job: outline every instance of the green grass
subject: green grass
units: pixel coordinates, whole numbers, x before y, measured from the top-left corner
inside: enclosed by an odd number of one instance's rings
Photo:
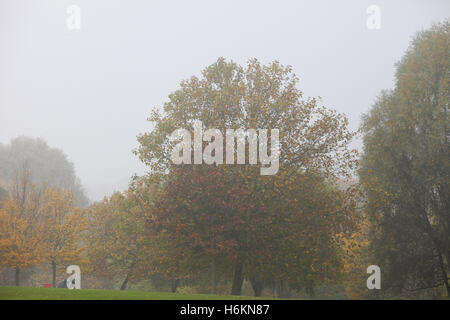
[[[100,290],[84,289],[76,290],[49,288],[19,287],[14,287],[0,286],[0,300],[185,300],[229,300],[258,299],[254,297],[244,296],[212,295],[210,294],[181,294],[165,292],[124,291],[114,290]],[[258,298],[261,299],[269,299],[267,298]]]

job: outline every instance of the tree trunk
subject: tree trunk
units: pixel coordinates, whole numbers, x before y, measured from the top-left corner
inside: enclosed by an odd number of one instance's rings
[[[123,290],[121,291],[125,290],[128,282],[129,276],[129,274],[127,274],[126,277],[123,282],[120,288],[120,290]]]
[[[280,281],[278,281],[276,280],[274,284],[274,297],[277,298],[281,298],[282,294],[281,296],[281,286]]]
[[[250,277],[249,279],[252,286],[252,288],[254,292],[254,296],[259,297],[261,296],[263,288],[264,288],[264,281],[259,279],[256,277]]]
[[[55,288],[56,288],[56,263],[53,261],[51,262],[52,266],[52,287]]]
[[[450,286],[448,280],[447,272],[444,263],[441,250],[441,242],[438,238],[434,236],[433,229],[426,215],[426,211],[423,212],[425,212],[426,230],[436,249],[438,254],[439,267],[441,270],[441,272],[444,284],[446,288],[447,294],[450,298]],[[447,268],[450,268],[450,262]]]
[[[20,268],[15,268],[15,285],[18,286],[20,285]]]
[[[126,276],[126,277],[123,282],[120,288],[120,290],[125,290],[127,286],[127,284],[129,280],[129,278],[132,272],[137,261],[135,259],[131,265],[129,271]]]
[[[445,268],[444,263],[441,252],[438,247],[437,249],[439,262],[439,264],[441,271],[443,280],[446,288],[447,294],[450,298],[450,287],[449,285],[447,273]]]
[[[290,298],[289,290],[289,286],[287,280],[277,280],[279,281],[275,281],[275,288],[274,290],[276,299],[277,298]]]
[[[212,294],[216,294],[216,260],[215,256],[213,256],[211,262],[211,292]]]
[[[235,266],[234,271],[234,276],[232,286],[231,295],[241,295],[242,291],[243,277],[243,263],[240,261],[238,261]]]
[[[306,293],[308,294],[310,298],[313,298],[315,294],[314,289],[314,283],[311,279],[310,281],[308,281],[306,288]]]
[[[172,280],[171,283],[171,292],[175,293],[177,290],[179,284],[179,280],[178,279],[176,280]]]

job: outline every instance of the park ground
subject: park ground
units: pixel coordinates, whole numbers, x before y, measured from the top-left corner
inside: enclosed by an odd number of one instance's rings
[[[259,299],[251,296],[212,295],[208,294],[183,294],[164,292],[125,291],[115,290],[102,290],[84,289],[76,290],[49,288],[21,287],[0,286],[0,300],[236,300]],[[260,299],[271,299],[265,297]]]

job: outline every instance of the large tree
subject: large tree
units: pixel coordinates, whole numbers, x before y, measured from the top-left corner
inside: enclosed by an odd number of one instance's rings
[[[148,274],[147,269],[154,269],[148,262],[150,255],[148,248],[146,235],[144,228],[146,219],[145,215],[148,211],[142,210],[142,203],[138,203],[136,195],[130,191],[134,190],[132,185],[129,190],[123,193],[116,192],[109,198],[105,198],[103,202],[97,202],[91,205],[88,210],[88,217],[89,223],[86,234],[87,256],[89,260],[88,268],[88,272],[97,276],[106,276],[112,278],[120,278],[121,282],[120,289],[125,290],[129,282],[139,279]]]
[[[45,227],[39,214],[41,203],[41,191],[31,184],[27,170],[23,170],[22,176],[18,177],[12,187],[11,194],[11,199],[3,202],[0,211],[0,268],[13,268],[15,271],[15,282],[16,286],[20,286],[20,277],[22,269],[34,266],[46,259],[46,246],[43,240],[43,232]]]
[[[31,183],[27,170],[24,170],[22,176],[13,185],[11,191],[11,200],[3,201],[0,205],[0,268],[15,268],[15,283],[19,286],[21,270],[27,268],[35,266],[42,262],[49,262],[52,267],[52,277],[53,287],[56,283],[56,269],[58,265],[79,264],[84,261],[82,257],[82,250],[80,240],[81,233],[85,227],[84,209],[74,208],[70,192],[51,188],[38,188]]]
[[[336,202],[329,196],[338,178],[348,177],[355,164],[354,152],[347,147],[353,135],[348,129],[346,117],[322,106],[318,100],[304,98],[302,93],[297,87],[298,80],[290,68],[274,62],[264,66],[256,60],[252,60],[244,67],[220,58],[204,70],[201,78],[193,77],[181,83],[181,88],[171,93],[162,113],[156,109],[150,119],[154,125],[153,131],[138,136],[140,146],[136,152],[142,161],[150,167],[150,175],[165,175],[161,185],[166,189],[148,221],[150,229],[159,224],[164,232],[169,233],[169,238],[190,253],[195,252],[211,258],[212,292],[215,287],[216,258],[228,257],[226,261],[233,269],[232,294],[240,294],[244,275],[250,278],[256,289],[255,293],[259,294],[264,279],[256,275],[278,276],[276,280],[288,280],[288,272],[278,272],[277,267],[294,267],[299,260],[305,265],[303,275],[320,269],[318,256],[327,257],[327,252],[318,248],[331,248],[331,232],[346,210],[336,206]],[[224,135],[227,129],[278,129],[280,134],[280,170],[275,176],[260,176],[260,164],[225,165],[213,166],[204,164],[176,166],[170,160],[174,142],[169,138],[173,131],[182,128],[192,131],[196,120],[201,120],[205,130],[210,128],[219,129]],[[296,252],[300,247],[310,260],[302,259]],[[300,282],[301,275],[289,278]],[[303,225],[301,233],[293,227]],[[314,233],[320,234],[314,239],[310,239]],[[258,268],[263,268],[265,272],[257,272]],[[308,245],[315,250],[307,250]]]
[[[39,218],[44,225],[43,229],[40,236],[46,247],[46,256],[52,267],[52,285],[56,288],[56,275],[58,266],[62,266],[66,267],[69,264],[75,264],[79,265],[86,262],[83,256],[83,248],[81,244],[82,236],[86,226],[87,222],[84,209],[74,207],[71,192],[58,189],[46,188],[42,193],[42,198],[39,213]]]
[[[385,288],[413,291],[445,285],[448,294],[450,295],[449,279],[450,267],[449,147],[449,90],[450,72],[449,57],[450,23],[446,21],[416,35],[406,53],[397,65],[395,88],[381,94],[370,111],[363,119],[364,149],[360,176],[367,192],[369,213],[379,227],[375,231],[374,244],[384,276]]]

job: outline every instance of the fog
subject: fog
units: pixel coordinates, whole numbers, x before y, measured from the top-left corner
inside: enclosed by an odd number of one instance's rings
[[[16,136],[23,135],[45,138],[50,146],[62,149],[75,165],[77,172],[91,199],[97,200],[116,189],[124,189],[133,173],[143,174],[145,168],[131,151],[137,146],[136,135],[151,128],[147,119],[153,107],[161,107],[169,93],[177,89],[180,81],[194,75],[221,56],[244,65],[249,58],[257,58],[265,63],[274,60],[290,65],[300,78],[300,87],[306,96],[322,96],[323,104],[347,115],[354,130],[358,127],[361,114],[367,111],[380,90],[393,87],[394,63],[403,55],[414,33],[446,18],[450,10],[450,2],[446,0],[413,1],[259,1],[150,1],[72,0],[68,1],[0,0],[0,143],[7,143]],[[66,27],[67,8],[71,3],[81,7],[81,30],[70,30]],[[381,30],[371,30],[366,27],[367,6],[377,4],[381,10]]]

